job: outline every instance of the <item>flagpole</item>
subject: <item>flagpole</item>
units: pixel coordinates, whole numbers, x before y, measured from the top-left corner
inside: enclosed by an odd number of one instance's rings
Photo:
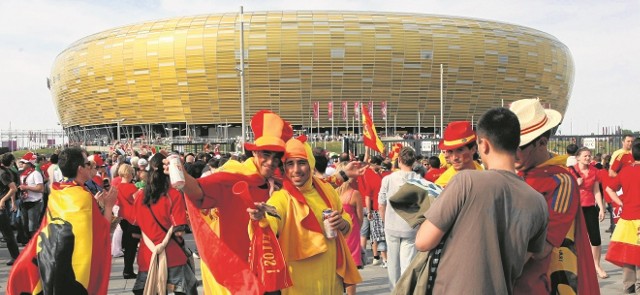
[[[443,126],[443,64],[440,64],[440,131],[441,133],[439,134],[442,134]]]
[[[437,124],[436,119],[436,115],[434,115],[434,123],[433,134],[433,138],[436,138],[436,128]]]
[[[313,116],[310,118],[311,124],[309,137],[310,135],[312,138],[311,137],[311,142],[313,142],[314,144],[314,148],[315,146],[315,141],[313,139],[312,132],[313,134]]]
[[[334,137],[334,122],[333,105],[333,100],[331,103],[331,137],[332,141]]]
[[[348,103],[347,102],[346,107],[342,108],[345,110],[344,119],[345,117],[345,133],[348,137]]]
[[[242,149],[244,152],[245,134],[246,130],[245,119],[245,97],[244,86],[245,82],[244,67],[244,31],[243,10],[243,6],[240,6],[240,45],[241,49],[240,56],[240,79],[241,109],[241,122],[242,120],[241,142]]]
[[[420,115],[420,111],[418,111],[418,133],[417,131],[418,138],[416,139],[419,139],[421,130],[420,131],[421,127],[421,122]]]
[[[396,133],[397,135],[397,115],[394,115],[394,137],[395,135]]]

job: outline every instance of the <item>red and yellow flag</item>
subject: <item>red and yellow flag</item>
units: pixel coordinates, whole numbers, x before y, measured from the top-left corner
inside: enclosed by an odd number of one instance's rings
[[[363,133],[363,139],[364,145],[383,154],[384,146],[377,134],[375,128],[375,126],[371,118],[368,110],[366,106],[362,104],[363,112],[362,110]]]
[[[80,186],[72,182],[53,184],[44,218],[39,229],[16,261],[10,273],[7,288],[7,294],[107,294],[111,267],[110,223],[101,215],[98,205],[90,193]]]

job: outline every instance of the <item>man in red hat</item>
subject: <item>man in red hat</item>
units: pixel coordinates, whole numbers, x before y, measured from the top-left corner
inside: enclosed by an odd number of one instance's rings
[[[443,138],[439,141],[439,149],[445,151],[445,156],[450,162],[451,166],[436,180],[435,184],[445,187],[451,178],[458,173],[458,171],[470,169],[473,170],[483,170],[482,166],[476,163],[473,158],[477,151],[476,136],[469,121],[454,121],[449,124],[445,130]]]
[[[232,161],[220,168],[218,172],[196,180],[185,172],[185,185],[183,190],[187,197],[191,223],[201,259],[201,269],[205,294],[235,294],[255,287],[247,288],[252,284],[257,285],[257,279],[248,268],[250,239],[247,230],[249,219],[245,209],[251,205],[232,193],[232,186],[239,181],[246,181],[249,185],[250,194],[254,202],[266,202],[274,188],[274,174],[280,165],[285,148],[285,142],[294,135],[290,124],[271,111],[261,110],[252,117],[251,127],[255,135],[255,143],[245,143],[245,150],[253,155],[243,163]],[[228,268],[232,266],[241,267],[240,272],[246,276],[240,278]],[[209,210],[204,211],[190,210],[194,207]]]
[[[537,254],[526,264],[520,277],[516,283],[513,294],[599,294],[599,288],[584,219],[580,207],[580,199],[577,183],[566,167],[566,156],[553,156],[547,148],[552,129],[560,124],[563,115],[553,109],[544,109],[538,99],[524,99],[513,102],[509,108],[517,115],[520,125],[520,145],[516,152],[515,168],[528,184],[543,195],[548,205],[549,217],[545,247],[541,253]]]

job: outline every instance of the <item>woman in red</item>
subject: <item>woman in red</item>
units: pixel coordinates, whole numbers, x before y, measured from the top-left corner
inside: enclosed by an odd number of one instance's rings
[[[120,226],[122,230],[122,235],[121,244],[124,251],[124,258],[123,279],[135,279],[137,276],[134,271],[133,264],[135,260],[135,256],[137,251],[137,246],[140,240],[140,227],[130,224],[126,219],[120,220]],[[134,195],[138,190],[138,189],[133,182],[134,174],[134,168],[128,164],[124,163],[118,167],[118,176],[113,179],[113,186],[118,189],[118,199],[127,199],[127,204],[134,204]],[[118,201],[118,206],[121,206],[122,202]]]
[[[184,200],[180,192],[170,187],[169,177],[163,173],[162,166],[163,155],[155,154],[150,161],[151,168],[148,180],[144,190],[139,190],[135,195],[133,202],[119,195],[119,200],[122,205],[120,211],[123,218],[140,227],[143,235],[137,259],[139,267],[139,272],[133,288],[133,294],[142,294],[144,289],[155,288],[161,295],[165,292],[162,288],[166,287],[168,292],[172,291],[176,294],[197,294],[197,281],[194,272],[187,263],[188,258],[179,243],[184,243],[182,236],[187,225],[186,210]],[[160,281],[164,274],[167,282]],[[162,267],[163,262],[166,262],[166,268]],[[158,261],[160,265],[155,265]]]
[[[601,250],[601,239],[599,227],[599,222],[603,221],[605,216],[602,197],[599,186],[598,170],[590,164],[592,156],[590,150],[586,147],[581,147],[576,153],[578,164],[569,168],[577,179],[578,186],[580,193],[580,201],[592,249],[592,253],[596,270],[599,277],[604,279],[608,277],[607,273],[603,270],[600,264]]]

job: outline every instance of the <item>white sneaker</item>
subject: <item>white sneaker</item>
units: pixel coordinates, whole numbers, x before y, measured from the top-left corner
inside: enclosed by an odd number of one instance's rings
[[[387,268],[387,262],[385,261],[383,261],[381,267],[383,268]]]
[[[380,259],[376,259],[374,258],[372,262],[373,267],[374,266],[379,265],[381,264],[381,260]]]

